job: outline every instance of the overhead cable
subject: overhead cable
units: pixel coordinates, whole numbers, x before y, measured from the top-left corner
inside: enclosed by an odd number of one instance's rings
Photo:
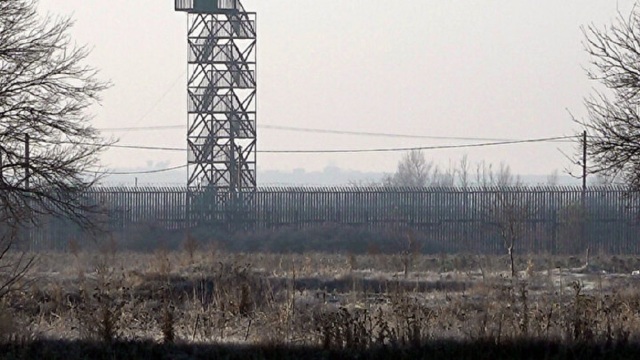
[[[563,136],[559,137],[553,137],[506,141],[489,142],[470,144],[430,146],[404,147],[384,148],[356,149],[311,149],[307,150],[303,149],[264,150],[257,150],[257,153],[276,154],[302,154],[325,153],[360,153],[383,152],[393,152],[419,150],[434,150],[447,149],[470,148],[508,145],[534,143],[551,142],[561,140],[565,140],[574,138],[574,136]],[[127,145],[126,145],[103,145],[107,147],[130,149],[166,151],[178,151],[183,152],[187,150],[186,148]]]
[[[105,170],[105,175],[129,175],[146,174],[150,174],[166,172],[179,169],[185,168],[189,165],[181,165],[179,166],[178,166],[167,168],[151,170],[143,171],[116,172],[106,171]]]
[[[478,137],[437,136],[408,134],[391,133],[360,131],[337,130],[314,128],[285,126],[264,124],[258,124],[257,127],[265,129],[274,130],[290,131],[312,133],[319,133],[341,135],[379,137],[397,138],[418,139],[444,140],[463,141],[495,141],[499,142],[506,141],[517,141],[520,139],[504,138]],[[112,128],[100,128],[97,130],[114,132],[121,131],[145,131],[160,130],[181,129],[186,128],[185,125],[161,125],[157,126],[128,127]]]

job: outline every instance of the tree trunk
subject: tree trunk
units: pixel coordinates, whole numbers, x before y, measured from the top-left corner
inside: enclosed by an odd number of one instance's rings
[[[513,249],[513,244],[511,244],[508,248],[508,252],[510,259],[511,276],[514,278],[515,278],[517,274],[516,273],[514,258]]]

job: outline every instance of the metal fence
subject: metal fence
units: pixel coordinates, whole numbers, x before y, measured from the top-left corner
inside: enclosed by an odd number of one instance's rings
[[[447,188],[324,187],[320,188],[260,188],[256,193],[236,194],[234,199],[221,200],[220,194],[198,193],[188,198],[186,188],[97,188],[87,193],[87,200],[101,209],[99,216],[108,233],[127,234],[153,229],[166,232],[177,231],[194,226],[257,232],[278,229],[299,229],[323,227],[357,227],[375,232],[388,231],[420,237],[432,251],[454,252],[494,253],[504,251],[504,239],[514,236],[517,251],[533,253],[582,253],[589,247],[593,253],[640,253],[640,192],[631,192],[621,187],[593,187],[584,191],[576,187]],[[31,233],[32,247],[64,249],[70,240],[86,236],[76,227],[64,219],[46,218]]]

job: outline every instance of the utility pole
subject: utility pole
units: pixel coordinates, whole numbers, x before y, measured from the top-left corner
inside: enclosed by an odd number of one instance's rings
[[[30,190],[30,135],[26,133],[25,138],[25,186],[26,190]]]
[[[582,188],[583,194],[586,190],[587,168],[587,134],[586,130],[584,131],[583,132],[583,140],[582,138],[583,152],[582,167],[583,172],[582,177]]]
[[[582,179],[582,186],[581,203],[582,211],[581,232],[581,236],[584,240],[586,244],[586,252],[585,263],[587,267],[589,265],[590,255],[590,244],[587,238],[586,223],[586,190],[587,168],[587,132],[586,129],[583,133],[582,143],[583,147],[582,170],[583,170]]]

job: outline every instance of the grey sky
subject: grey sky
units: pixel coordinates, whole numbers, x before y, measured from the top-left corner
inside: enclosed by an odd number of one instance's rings
[[[583,50],[580,26],[591,22],[604,27],[615,18],[617,9],[625,13],[631,9],[632,0],[495,1],[359,0],[243,0],[245,7],[258,13],[259,124],[360,131],[445,136],[505,138],[532,138],[571,135],[576,128],[566,109],[579,116],[584,114],[582,100],[595,84],[588,82],[582,67],[589,63]],[[95,108],[96,127],[155,126],[185,124],[185,129],[145,132],[112,133],[124,144],[186,147],[186,14],[174,12],[172,0],[41,0],[42,8],[54,13],[72,14],[76,21],[72,36],[94,49],[88,61],[115,84],[104,96],[102,107]],[[517,174],[545,174],[570,165],[557,148],[572,153],[572,145],[547,143],[478,149],[428,151],[426,155],[442,165],[467,153],[471,161],[508,162]],[[258,149],[380,148],[460,144],[465,142],[328,135],[259,129]],[[258,155],[259,170],[304,168],[315,171],[329,164],[365,171],[393,171],[402,153],[343,155]],[[183,165],[187,154],[113,149],[103,156],[107,167],[142,167],[148,162],[170,161],[170,165]]]

